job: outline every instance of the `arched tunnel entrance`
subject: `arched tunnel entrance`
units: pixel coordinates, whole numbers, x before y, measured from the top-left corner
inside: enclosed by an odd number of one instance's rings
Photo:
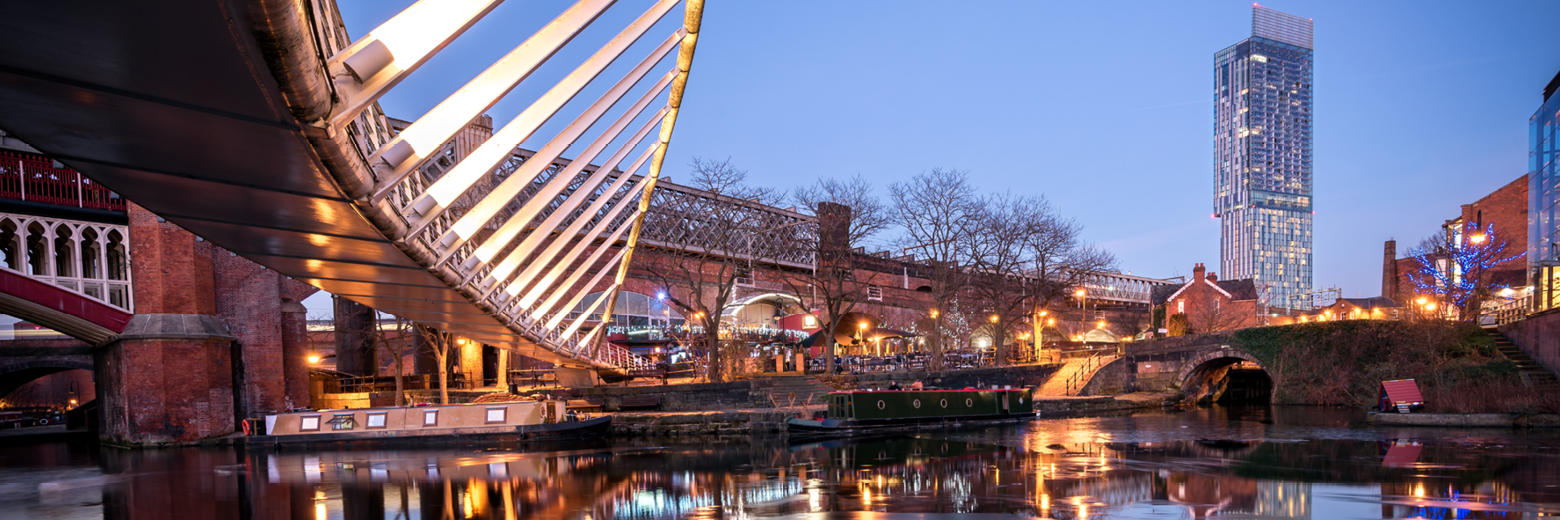
[[[1274,385],[1274,380],[1258,360],[1246,353],[1219,353],[1217,354],[1200,356],[1187,365],[1180,378],[1182,390],[1191,401],[1201,404],[1266,404],[1271,401]]]
[[[96,396],[92,366],[85,363],[54,361],[38,361],[0,367],[0,410],[11,409],[37,410],[46,409],[63,412],[91,402]]]

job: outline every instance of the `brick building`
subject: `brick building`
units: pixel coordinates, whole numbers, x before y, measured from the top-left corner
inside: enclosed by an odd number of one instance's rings
[[[1219,280],[1216,273],[1206,271],[1203,264],[1199,263],[1194,266],[1192,278],[1181,286],[1156,287],[1153,292],[1156,320],[1163,315],[1163,321],[1156,324],[1161,330],[1179,329],[1171,334],[1186,332],[1208,332],[1238,329],[1265,325],[1266,306],[1261,302],[1260,293],[1253,279]],[[1175,327],[1170,326],[1178,322],[1182,324]]]
[[[1528,244],[1528,175],[1525,174],[1472,203],[1460,205],[1458,214],[1444,221],[1439,232],[1455,243],[1463,243],[1471,237],[1464,236],[1469,229],[1483,229],[1487,226],[1509,245],[1509,255],[1526,251]],[[1396,240],[1389,240],[1385,242],[1383,261],[1382,296],[1397,302],[1403,302],[1413,298],[1417,291],[1413,278],[1420,265],[1411,253],[1416,243],[1400,253]],[[1524,257],[1499,264],[1487,271],[1492,284],[1519,287],[1526,285],[1527,261]]]

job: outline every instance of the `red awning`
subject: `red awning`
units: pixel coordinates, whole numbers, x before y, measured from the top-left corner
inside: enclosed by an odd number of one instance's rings
[[[1411,379],[1404,380],[1384,381],[1382,384],[1382,390],[1391,407],[1400,404],[1422,404],[1424,400],[1415,380]]]

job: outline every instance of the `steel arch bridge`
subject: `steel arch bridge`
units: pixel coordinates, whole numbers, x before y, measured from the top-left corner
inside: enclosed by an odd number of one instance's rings
[[[182,228],[266,267],[379,310],[538,358],[611,371],[632,371],[640,360],[602,340],[603,326],[581,334],[586,316],[610,312],[642,234],[652,203],[699,194],[655,189],[689,76],[702,20],[703,0],[578,0],[415,122],[393,124],[376,102],[473,25],[482,22],[502,0],[421,0],[376,28],[352,40],[332,0],[168,0],[150,3],[87,0],[68,2],[8,2],[0,5],[0,127]],[[516,116],[479,141],[462,130],[523,82],[532,88],[534,72],[567,45],[595,50]],[[603,42],[579,37],[611,8],[638,14]],[[569,311],[601,283],[611,295],[571,320]],[[554,134],[539,133],[562,114],[576,114]],[[519,148],[528,139],[547,142],[535,152]]]

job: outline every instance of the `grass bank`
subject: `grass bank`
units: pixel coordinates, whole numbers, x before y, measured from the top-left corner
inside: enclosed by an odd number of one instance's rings
[[[1497,352],[1493,338],[1473,324],[1438,321],[1384,321],[1356,320],[1255,328],[1236,331],[1231,342],[1259,358],[1277,383],[1272,401],[1276,404],[1305,404],[1367,407],[1375,405],[1381,380],[1416,379],[1425,395],[1427,412],[1445,413],[1560,413],[1560,395],[1523,386],[1516,366]]]

